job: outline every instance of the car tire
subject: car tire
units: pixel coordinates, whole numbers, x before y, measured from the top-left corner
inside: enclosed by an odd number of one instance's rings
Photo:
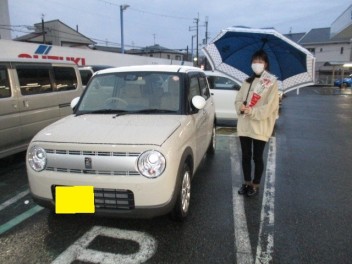
[[[212,130],[212,134],[210,143],[207,150],[207,154],[209,154],[213,155],[215,153],[216,147],[216,129],[215,124]]]
[[[188,214],[189,210],[190,201],[191,193],[191,184],[192,174],[190,169],[187,163],[185,163],[180,173],[181,181],[179,189],[177,191],[177,199],[173,209],[171,213],[171,218],[176,221],[184,221]]]

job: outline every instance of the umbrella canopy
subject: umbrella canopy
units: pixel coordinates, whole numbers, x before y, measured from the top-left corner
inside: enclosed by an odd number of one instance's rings
[[[251,67],[251,59],[253,54],[257,51],[261,49],[265,51],[269,58],[269,71],[277,77],[279,82],[279,88],[286,92],[308,85],[314,84],[315,58],[310,52],[273,29],[257,29],[237,27],[231,27],[221,31],[215,39],[203,49],[204,52],[213,69],[229,75],[242,82],[249,76],[253,74]]]

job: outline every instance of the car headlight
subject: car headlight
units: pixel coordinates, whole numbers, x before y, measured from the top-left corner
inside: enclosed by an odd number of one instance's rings
[[[137,163],[138,169],[140,173],[144,176],[149,178],[153,178],[157,177],[161,175],[165,169],[166,163],[165,157],[159,152],[154,150],[150,150],[143,153],[139,156]]]
[[[36,146],[32,146],[29,150],[27,158],[29,164],[33,170],[38,172],[44,170],[46,166],[47,162],[47,157],[46,152],[43,148]]]

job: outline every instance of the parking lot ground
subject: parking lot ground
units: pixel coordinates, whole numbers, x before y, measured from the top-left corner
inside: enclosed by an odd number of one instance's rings
[[[352,216],[351,176],[352,166],[352,142],[349,135],[352,130],[352,96],[348,94],[335,94],[331,88],[317,87],[301,88],[298,95],[294,92],[289,92],[284,99],[281,112],[275,128],[275,139],[270,141],[266,149],[266,173],[262,183],[260,195],[252,199],[237,195],[236,191],[242,180],[240,163],[240,151],[235,128],[217,127],[217,148],[214,157],[206,157],[192,183],[191,211],[188,219],[183,223],[171,221],[167,215],[153,219],[121,219],[97,217],[89,215],[55,215],[47,210],[41,210],[20,222],[0,235],[0,263],[12,264],[19,263],[54,263],[62,259],[68,263],[105,263],[100,258],[116,257],[115,263],[144,263],[245,263],[257,260],[260,251],[268,254],[266,260],[263,256],[259,263],[307,264],[314,263],[349,263],[352,258],[350,247],[352,243],[350,220]],[[7,206],[0,213],[0,227],[36,207],[29,195],[24,161],[25,153],[0,161],[0,205]],[[275,148],[275,182],[269,181],[267,189],[268,169]],[[273,203],[267,203],[267,191],[274,197]],[[73,254],[82,258],[69,261]],[[264,222],[268,214],[273,222]],[[91,241],[85,246],[83,241]],[[12,199],[11,205],[5,204]],[[245,234],[238,232],[245,230]]]

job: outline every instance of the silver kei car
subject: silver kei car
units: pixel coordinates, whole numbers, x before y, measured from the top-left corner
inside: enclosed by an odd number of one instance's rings
[[[94,205],[96,214],[123,216],[151,217],[171,213],[174,219],[181,220],[188,216],[191,192],[191,180],[206,153],[213,153],[215,149],[215,113],[213,99],[210,95],[207,79],[203,71],[196,67],[171,65],[151,65],[114,68],[100,71],[94,75],[81,97],[73,100],[71,105],[74,109],[74,114],[62,119],[40,131],[32,140],[27,151],[27,171],[31,193],[35,202],[45,207],[55,208],[55,186],[94,186]]]

